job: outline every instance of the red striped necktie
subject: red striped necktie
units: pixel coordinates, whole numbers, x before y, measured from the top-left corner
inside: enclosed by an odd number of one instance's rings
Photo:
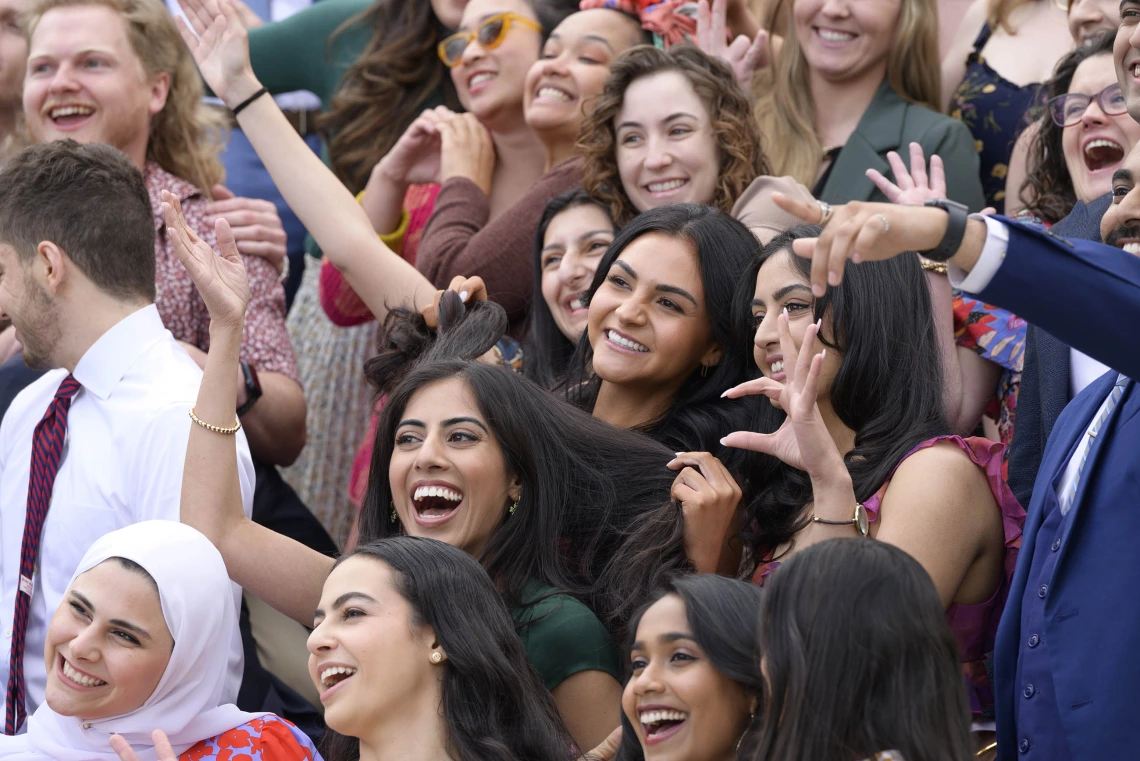
[[[14,736],[26,719],[26,698],[23,663],[33,581],[41,536],[51,499],[54,482],[60,466],[66,437],[68,412],[73,398],[81,386],[72,375],[68,374],[59,387],[44,417],[36,426],[33,439],[25,524],[21,545],[19,588],[17,592],[12,632],[4,734]]]

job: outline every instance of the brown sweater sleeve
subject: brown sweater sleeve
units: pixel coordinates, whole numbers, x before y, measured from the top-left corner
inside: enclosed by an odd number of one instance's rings
[[[488,197],[472,182],[465,178],[453,178],[444,183],[437,197],[433,213],[420,243],[416,261],[417,268],[439,288],[446,288],[455,275],[481,276],[487,285],[489,297],[504,307],[510,320],[512,334],[516,334],[528,315],[533,289],[533,253],[534,239],[541,214],[551,199],[581,185],[581,165],[577,160],[558,166],[543,176],[524,197],[490,223]]]

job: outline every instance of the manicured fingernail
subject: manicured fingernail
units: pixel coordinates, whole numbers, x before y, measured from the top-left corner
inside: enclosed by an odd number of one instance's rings
[[[720,396],[721,398],[725,398],[728,396],[729,392],[729,390],[725,390]]]
[[[815,326],[817,330],[821,328],[822,318],[819,318],[815,324]]]
[[[675,455],[675,457],[680,457],[685,453],[683,452],[676,452]]]
[[[719,439],[719,443],[723,446],[728,446],[727,443],[727,437],[726,437]]]
[[[469,295],[468,291],[461,291],[459,295],[460,295],[460,297],[461,301],[466,302],[469,296]]]
[[[825,358],[826,357],[827,349],[824,349],[821,353],[821,358]]]
[[[786,306],[782,309],[782,314],[786,319],[788,316],[788,310]]]
[[[828,276],[828,283],[832,286],[838,286],[840,282],[840,275],[836,272],[830,272]]]

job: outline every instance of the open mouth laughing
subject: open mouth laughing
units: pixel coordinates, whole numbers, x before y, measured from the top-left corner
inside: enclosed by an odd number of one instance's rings
[[[58,671],[64,684],[75,689],[81,689],[85,690],[94,689],[107,685],[107,682],[81,671],[76,668],[60,653]]]
[[[58,104],[44,111],[55,127],[65,130],[73,129],[79,126],[89,119],[95,112],[94,108],[85,104]]]
[[[687,719],[687,713],[673,709],[662,709],[653,708],[640,710],[640,722],[645,739],[646,745],[653,745],[664,741],[675,735],[680,731]]]
[[[1105,138],[1098,138],[1086,142],[1082,154],[1086,167],[1090,173],[1108,169],[1113,169],[1122,162],[1125,156],[1125,150],[1120,144],[1113,140]]]
[[[442,483],[418,483],[413,488],[411,499],[414,520],[419,526],[430,527],[439,526],[454,517],[463,500],[464,495],[454,486]]]
[[[606,340],[613,346],[625,353],[649,353],[649,348],[627,336],[624,335],[612,329],[607,329],[604,334]]]

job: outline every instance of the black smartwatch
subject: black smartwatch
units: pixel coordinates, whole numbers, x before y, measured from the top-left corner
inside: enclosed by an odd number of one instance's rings
[[[918,252],[922,257],[937,262],[946,262],[958,251],[964,237],[969,216],[968,207],[953,201],[945,199],[933,199],[925,202],[923,206],[938,208],[948,213],[949,217],[946,230],[940,243],[933,249]]]
[[[261,397],[263,392],[255,369],[247,362],[243,360],[239,363],[243,376],[247,399],[236,411],[237,415],[240,417],[247,413]]]

